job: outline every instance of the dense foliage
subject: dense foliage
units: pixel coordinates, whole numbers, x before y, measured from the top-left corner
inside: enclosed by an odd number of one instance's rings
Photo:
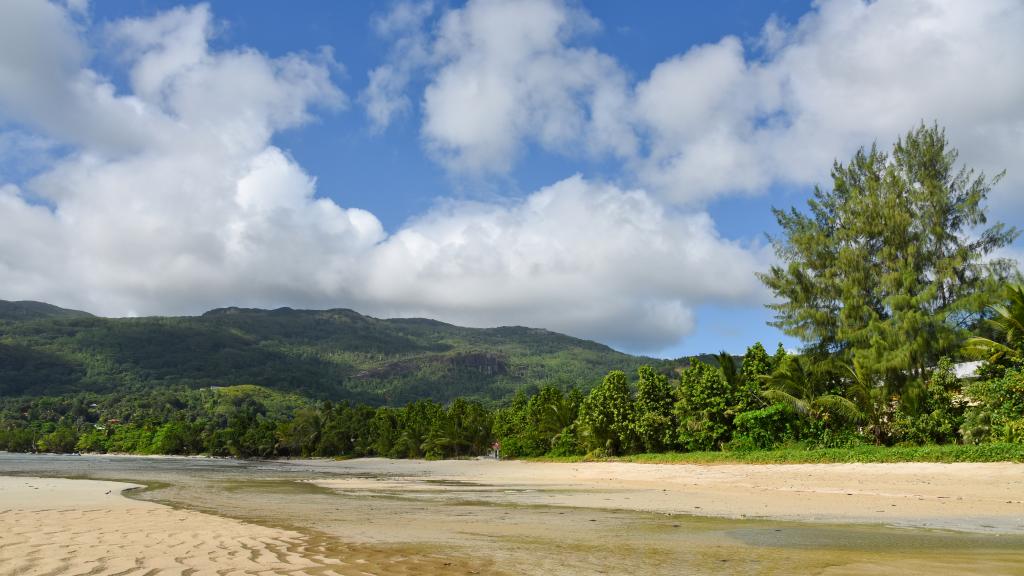
[[[219,309],[199,317],[107,319],[36,303],[0,303],[0,397],[65,395],[79,392],[145,394],[154,389],[252,384],[320,399],[396,405],[424,399],[447,402],[461,396],[490,402],[511,396],[518,388],[551,384],[564,388],[575,385],[588,388],[610,369],[621,368],[632,370],[653,360],[619,353],[603,345],[546,331],[519,327],[468,329],[426,319],[375,319],[346,309],[328,311]]]
[[[852,396],[858,384],[853,377],[838,382],[831,376],[801,369],[805,361],[796,355],[768,358],[756,344],[732,379],[726,376],[730,369],[695,360],[674,378],[647,366],[639,368],[632,383],[624,372],[612,371],[587,394],[546,385],[533,394],[519,393],[504,407],[493,409],[478,401],[457,399],[446,405],[424,399],[396,408],[313,400],[252,385],[197,390],[182,388],[129,396],[81,394],[71,396],[0,401],[0,449],[12,451],[115,452],[150,454],[205,454],[240,457],[310,456],[420,458],[447,458],[489,455],[496,440],[504,456],[617,456],[642,453],[770,450],[782,447],[792,450],[847,448],[870,444],[922,445],[948,443],[1024,445],[1024,367],[1008,367],[1000,377],[966,384],[956,378],[950,361],[942,360],[912,403],[889,399],[881,419],[887,430],[882,435],[846,395]],[[792,393],[779,394],[784,380]],[[755,390],[759,399],[744,398]]]
[[[857,152],[848,164],[834,163],[831,190],[817,188],[808,204],[809,212],[774,210],[783,234],[772,242],[782,263],[760,277],[780,301],[769,306],[777,313],[773,324],[804,341],[814,361],[859,362],[866,370],[881,375],[887,387],[898,395],[943,356],[955,353],[1012,270],[1012,261],[993,257],[993,252],[1015,240],[1018,231],[999,224],[986,227],[984,201],[999,177],[989,179],[965,167],[956,167],[957,155],[938,126],[921,126],[896,142],[890,155],[875,147]]]

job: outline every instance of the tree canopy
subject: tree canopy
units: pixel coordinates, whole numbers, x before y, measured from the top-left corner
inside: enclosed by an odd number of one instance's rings
[[[1002,224],[987,225],[984,200],[1002,175],[989,178],[965,166],[957,166],[958,154],[939,127],[922,125],[898,140],[889,155],[875,147],[859,150],[847,164],[834,163],[831,189],[816,188],[806,211],[774,209],[782,234],[770,239],[781,263],[760,276],[779,301],[768,306],[776,313],[773,325],[802,340],[811,356],[862,362],[897,387],[934,365],[940,357],[957,351],[968,329],[977,323],[1013,267],[1011,261],[992,257],[994,251],[1012,242],[1019,232]]]

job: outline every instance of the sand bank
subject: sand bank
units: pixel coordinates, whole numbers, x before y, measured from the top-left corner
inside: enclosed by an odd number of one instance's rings
[[[498,502],[644,511],[732,518],[767,518],[785,520],[843,523],[879,523],[898,526],[952,529],[977,532],[1024,533],[1024,465],[1008,463],[953,463],[758,465],[666,465],[619,463],[582,463],[576,464],[490,461],[400,462],[368,459],[343,463],[345,470],[358,476],[315,481],[319,485],[342,491],[362,491],[444,498],[446,493],[465,498],[478,491],[479,498]]]
[[[117,482],[0,476],[0,575],[85,574],[96,575],[217,574],[224,575],[247,574],[340,575],[375,574],[434,574],[453,563],[427,558],[413,558],[384,550],[355,550],[309,534],[266,527],[211,515],[125,498],[120,492],[138,486]]]

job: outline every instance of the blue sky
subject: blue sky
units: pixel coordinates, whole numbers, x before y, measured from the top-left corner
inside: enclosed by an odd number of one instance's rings
[[[8,226],[0,236],[0,298],[45,300],[106,315],[193,314],[218,305],[348,307],[379,316],[424,315],[474,327],[523,323],[599,340],[625,350],[671,357],[723,349],[740,354],[752,341],[799,346],[768,325],[767,294],[752,275],[774,261],[764,236],[776,230],[769,208],[802,204],[815,182],[824,182],[832,161],[876,140],[884,146],[920,121],[939,121],[973,167],[1010,171],[991,199],[993,218],[1024,225],[1020,144],[1024,143],[1023,10],[1018,2],[828,1],[649,3],[473,0],[467,3],[239,2],[190,3],[155,1],[45,3],[17,0],[0,12],[0,125],[0,200]]]

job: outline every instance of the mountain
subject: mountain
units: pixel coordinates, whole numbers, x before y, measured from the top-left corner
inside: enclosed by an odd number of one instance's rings
[[[499,401],[523,387],[550,384],[588,388],[612,368],[632,371],[642,364],[661,364],[653,359],[628,355],[598,343],[543,330],[523,327],[465,328],[427,319],[376,319],[347,309],[315,310],[222,308],[194,317],[102,318],[39,303],[0,302],[0,396],[45,396],[83,392],[105,393],[250,384],[316,398],[398,404],[424,398],[446,401],[458,396]]]
[[[46,303],[31,301],[8,301],[0,300],[0,321],[18,321],[61,318],[73,318],[90,317],[93,315],[81,311],[62,308]]]

